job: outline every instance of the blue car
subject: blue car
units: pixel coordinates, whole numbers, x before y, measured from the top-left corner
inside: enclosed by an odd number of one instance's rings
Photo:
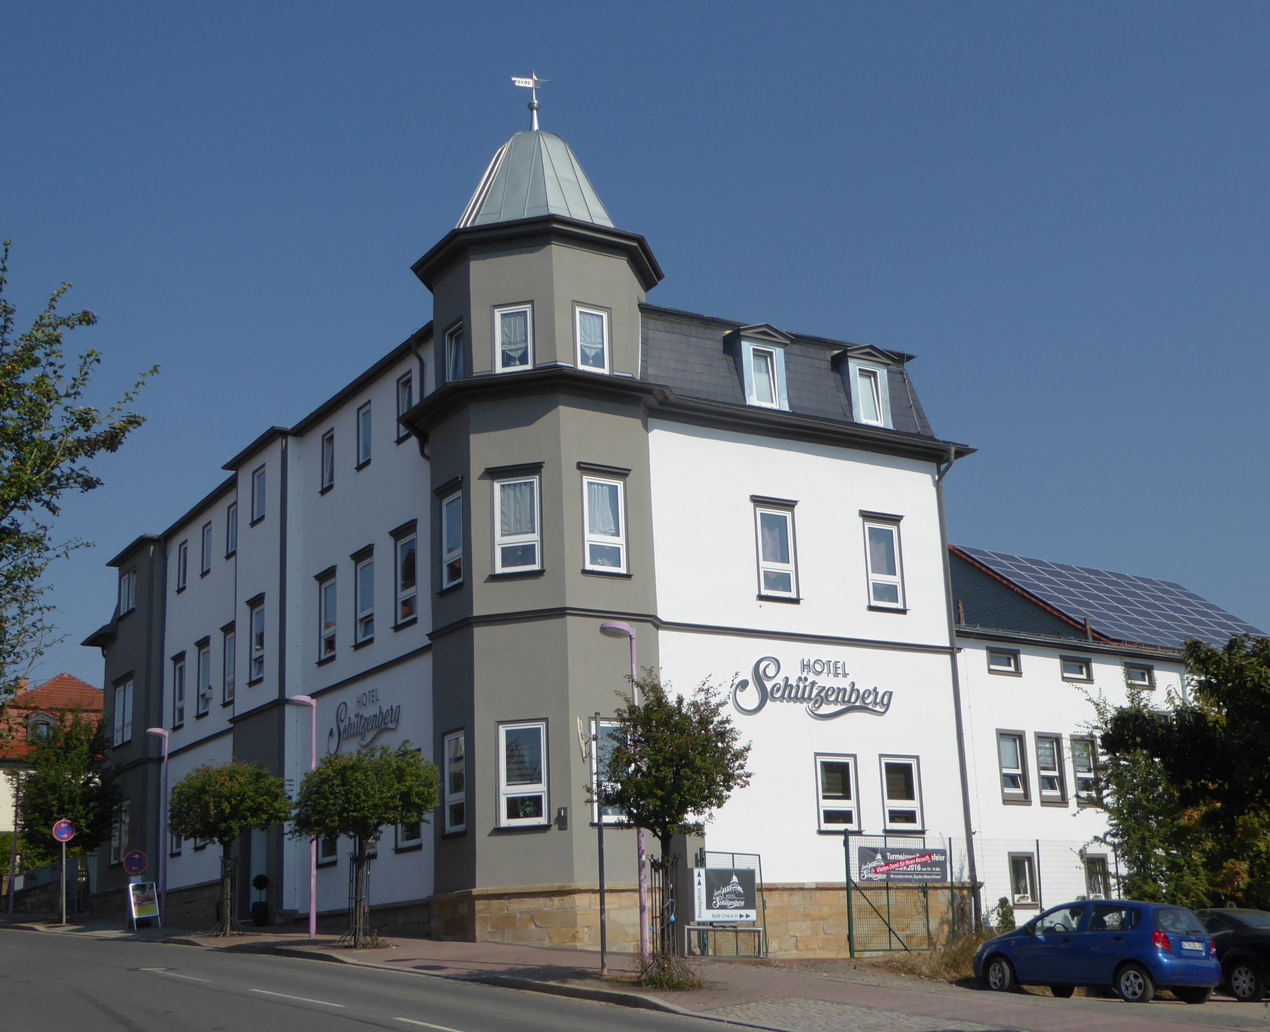
[[[1017,984],[1049,985],[1054,996],[1070,998],[1076,986],[1111,987],[1125,1002],[1150,1002],[1158,988],[1166,988],[1185,1003],[1204,1003],[1223,979],[1212,936],[1192,911],[1181,907],[1124,900],[1072,902],[1046,911],[1020,928],[989,940],[980,947],[974,958],[975,976],[992,990],[1005,991]]]

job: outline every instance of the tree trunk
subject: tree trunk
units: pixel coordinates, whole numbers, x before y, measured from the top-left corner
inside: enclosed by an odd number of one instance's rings
[[[232,912],[233,868],[234,861],[230,854],[231,844],[222,842],[221,873],[222,918],[217,934],[227,937],[232,934],[233,923]]]
[[[365,841],[360,836],[356,839],[355,856],[354,893],[352,921],[353,925],[353,947],[358,948],[363,947],[367,932],[366,923],[366,879],[367,849]]]

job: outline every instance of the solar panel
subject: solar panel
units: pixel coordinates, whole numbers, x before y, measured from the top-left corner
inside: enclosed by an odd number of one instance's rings
[[[1264,635],[1261,631],[1178,584],[1162,580],[1057,563],[974,548],[957,546],[961,551],[1078,622],[1088,619],[1092,628],[1103,635],[1124,641],[1179,649],[1190,636],[1217,647],[1224,647],[1231,637],[1243,634]]]

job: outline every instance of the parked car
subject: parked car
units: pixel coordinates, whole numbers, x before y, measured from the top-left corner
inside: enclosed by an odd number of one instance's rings
[[[1125,900],[1071,902],[1046,911],[1020,928],[995,937],[980,947],[974,958],[975,976],[993,990],[1006,991],[1016,984],[1047,984],[1055,996],[1069,998],[1077,986],[1111,987],[1127,1002],[1150,1002],[1158,988],[1166,988],[1185,1003],[1205,1003],[1223,976],[1212,938],[1192,910],[1173,906]]]
[[[1259,910],[1224,908],[1196,911],[1207,931],[1213,936],[1218,959],[1222,966],[1224,987],[1239,1001],[1258,1002],[1265,996],[1270,975],[1270,913]]]

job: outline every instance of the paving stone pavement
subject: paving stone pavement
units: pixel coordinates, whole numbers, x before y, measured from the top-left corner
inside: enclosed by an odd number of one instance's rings
[[[788,997],[753,1003],[712,1009],[703,1013],[743,1023],[794,1030],[798,1032],[886,1032],[998,1032],[1003,1026],[972,1023],[804,998]]]

